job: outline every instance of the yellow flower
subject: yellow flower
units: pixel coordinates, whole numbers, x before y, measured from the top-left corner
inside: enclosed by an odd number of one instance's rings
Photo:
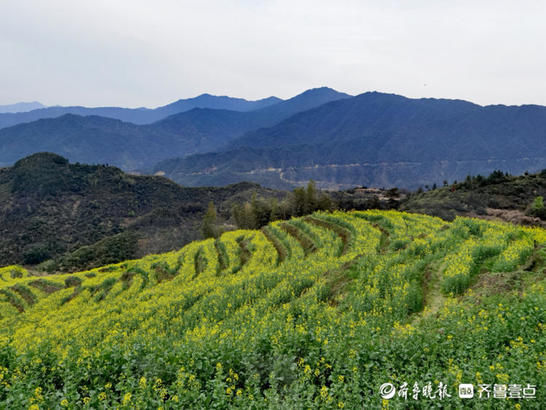
[[[497,374],[496,376],[497,378],[500,382],[505,384],[508,383],[509,379],[509,378],[508,374]]]
[[[139,381],[139,385],[141,388],[145,388],[147,383],[147,379],[145,377],[141,377]]]
[[[130,393],[126,393],[123,398],[123,402],[121,402],[125,405],[126,405],[131,402],[132,394]]]
[[[105,392],[101,392],[101,394],[100,392],[98,396],[99,400],[101,400],[102,401],[106,399],[106,394]]]
[[[339,408],[341,409],[345,407],[345,406],[344,402],[340,402],[342,401],[338,402],[338,408]]]
[[[328,396],[328,387],[327,387],[323,385],[321,388],[320,393],[320,395],[324,401]]]
[[[63,399],[60,404],[62,405],[60,406],[67,407],[68,407],[69,403],[67,399]]]

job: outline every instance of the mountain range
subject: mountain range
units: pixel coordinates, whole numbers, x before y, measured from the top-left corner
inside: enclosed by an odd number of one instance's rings
[[[169,158],[214,150],[250,130],[271,126],[296,113],[310,109],[332,100],[349,97],[348,95],[326,88],[320,88],[307,91],[288,100],[247,112],[221,109],[197,108],[171,115],[164,119],[151,124],[139,125],[115,119],[98,116],[83,116],[71,114],[65,114],[60,117],[43,119],[6,128],[0,130],[0,166],[10,165],[22,157],[38,152],[53,152],[66,157],[72,161],[86,163],[107,163],[121,167],[125,170],[151,169],[159,161]],[[241,108],[246,105],[239,100],[233,99],[227,101]],[[218,97],[217,105],[221,105],[224,97]]]
[[[300,185],[313,178],[320,187],[333,189],[346,188],[357,185],[416,188],[423,185],[464,178],[468,174],[488,174],[497,168],[517,175],[526,171],[537,171],[546,167],[546,107],[533,105],[515,106],[482,106],[459,100],[431,99],[412,99],[396,95],[371,92],[354,97],[331,102],[295,115],[272,127],[252,131],[232,141],[222,151],[163,161],[156,166],[155,171],[162,171],[170,178],[184,185],[220,185],[239,180],[248,180],[278,188],[285,188]]]
[[[497,169],[516,174],[546,168],[546,107],[534,105],[511,106],[497,105],[482,106],[465,101],[427,98],[413,99],[393,94],[370,92],[352,96],[323,87],[309,90],[288,100],[270,99],[254,101],[204,95],[153,110],[141,109],[131,110],[115,108],[127,113],[149,115],[160,115],[180,111],[149,124],[137,124],[103,116],[66,114],[59,117],[38,120],[0,129],[0,166],[9,166],[24,156],[41,151],[55,152],[75,162],[112,164],[125,170],[164,175],[185,186],[222,185],[250,180],[265,186],[284,189],[300,186],[313,178],[320,188],[343,189],[356,186],[397,187],[410,188],[463,179],[466,175],[488,174]],[[36,115],[37,110],[21,114]]]
[[[158,121],[171,115],[197,108],[225,109],[235,111],[250,111],[276,104],[284,100],[275,97],[271,97],[259,100],[253,101],[225,96],[216,96],[205,93],[196,97],[187,99],[181,99],[172,103],[154,109],[144,108],[103,107],[61,106],[45,107],[38,103],[23,103],[7,106],[0,106],[0,128],[2,128],[46,118],[55,118],[67,114],[72,114],[84,116],[99,116],[116,119],[137,124],[147,124]]]
[[[45,106],[39,102],[33,101],[35,102],[21,102],[13,104],[4,105],[0,105],[0,114],[5,113],[20,113],[45,108]]]

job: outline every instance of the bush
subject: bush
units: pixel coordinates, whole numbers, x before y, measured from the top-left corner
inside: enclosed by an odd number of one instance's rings
[[[538,217],[542,219],[546,219],[546,209],[544,205],[544,200],[542,196],[537,196],[531,205],[530,210],[530,214],[534,216]]]
[[[129,232],[125,232],[101,240],[92,245],[82,247],[70,254],[60,259],[59,264],[59,270],[72,271],[79,269],[89,269],[100,266],[117,263],[126,260],[134,258],[138,247],[138,237],[135,233]]]
[[[41,263],[37,266],[37,270],[49,273],[53,273],[58,269],[58,265],[56,261],[52,259],[50,259]]]
[[[35,265],[40,263],[50,258],[50,253],[47,245],[43,244],[33,244],[26,249],[23,254],[23,263],[30,265]]]

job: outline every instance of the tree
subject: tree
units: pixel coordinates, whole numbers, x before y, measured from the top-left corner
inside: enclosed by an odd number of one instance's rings
[[[319,197],[317,205],[319,210],[328,211],[332,210],[334,206],[330,197],[330,196],[324,193],[321,193]]]
[[[232,215],[238,227],[242,229],[256,229],[256,222],[255,213],[253,207],[249,202],[245,202],[244,204],[240,205],[234,205],[232,209]]]
[[[278,200],[274,197],[271,203],[270,220],[270,221],[274,221],[282,219],[282,216],[281,211],[279,207]]]
[[[538,217],[542,219],[546,219],[546,209],[544,204],[544,200],[542,196],[537,196],[531,205],[531,214]]]
[[[295,188],[293,192],[293,203],[294,215],[297,216],[302,216],[305,214],[306,196],[306,192],[304,188],[300,187],[299,188]]]
[[[271,205],[267,202],[260,198],[258,199],[255,191],[252,196],[251,203],[251,207],[253,215],[253,221],[254,221],[252,229],[258,229],[266,225],[270,222],[271,212]]]
[[[201,230],[202,230],[202,234],[205,239],[213,237],[213,238],[217,237],[219,233],[216,224],[216,217],[217,219],[216,210],[214,204],[211,200],[208,205],[208,208],[203,218]]]
[[[304,212],[305,214],[309,214],[313,212],[317,209],[316,184],[312,179],[308,183],[305,195]]]

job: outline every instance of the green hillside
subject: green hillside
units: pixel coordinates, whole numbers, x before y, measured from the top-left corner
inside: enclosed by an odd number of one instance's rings
[[[400,210],[427,214],[440,217],[447,220],[452,220],[456,215],[463,216],[497,217],[515,223],[540,225],[546,228],[546,211],[542,209],[533,209],[533,203],[537,197],[546,197],[546,168],[539,173],[533,174],[526,173],[520,176],[507,175],[499,171],[495,171],[486,177],[478,175],[473,177],[469,176],[463,181],[427,191],[410,195],[401,205]]]
[[[284,194],[265,189],[255,184],[244,183],[218,188],[205,187],[195,188],[182,187],[163,177],[130,175],[110,166],[69,163],[67,159],[51,153],[39,153],[19,160],[13,167],[0,169],[0,266],[15,264],[33,265],[47,260],[52,270],[77,271],[146,255],[178,249],[189,242],[201,238],[200,225],[208,203],[212,200],[218,209],[219,223],[224,223],[230,216],[231,208],[234,204],[250,200],[253,194],[269,199],[282,198]]]
[[[260,408],[462,408],[545,408],[545,384],[546,230],[460,217],[449,223],[434,217],[390,211],[349,212],[316,213],[311,216],[275,222],[258,231],[244,230],[226,232],[218,239],[194,242],[175,252],[147,257],[74,274],[37,277],[15,266],[0,269],[0,408]],[[519,386],[521,398],[458,398],[459,383]],[[382,399],[379,390],[383,383],[393,383],[398,393],[391,399]],[[407,399],[398,395],[408,386]]]

